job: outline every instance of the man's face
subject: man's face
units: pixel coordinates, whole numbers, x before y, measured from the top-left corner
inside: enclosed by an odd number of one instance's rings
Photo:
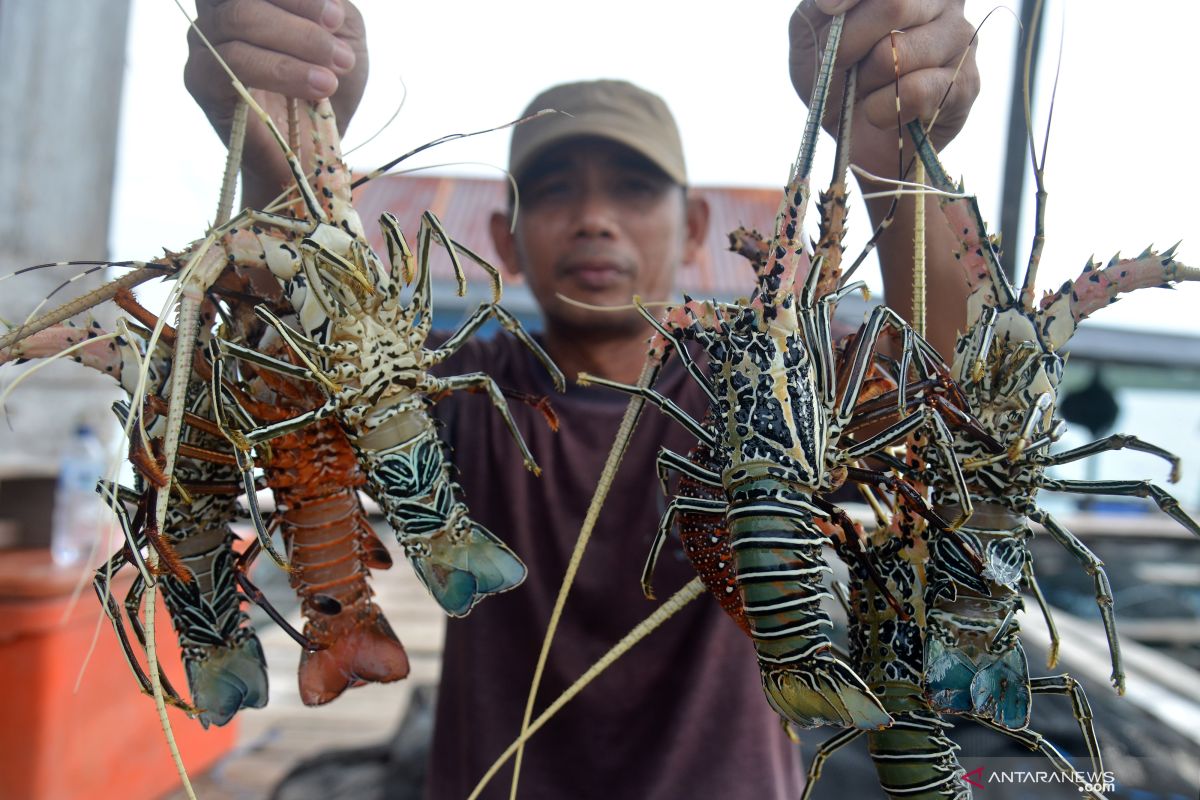
[[[548,330],[586,334],[648,333],[645,322],[634,312],[602,312],[578,308],[558,296],[597,306],[627,306],[636,294],[646,301],[668,299],[673,288],[676,268],[694,256],[703,239],[705,224],[697,224],[682,188],[645,157],[618,143],[602,138],[578,138],[547,149],[521,176],[516,232],[505,243],[504,225],[492,224],[498,248],[509,268],[520,268],[545,316]]]

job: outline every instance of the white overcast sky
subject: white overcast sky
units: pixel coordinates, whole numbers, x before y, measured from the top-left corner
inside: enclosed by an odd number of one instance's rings
[[[368,168],[443,134],[489,127],[513,119],[535,93],[555,82],[594,77],[627,78],[663,95],[679,120],[693,184],[781,186],[797,147],[804,111],[788,80],[786,24],[792,3],[781,1],[728,4],[607,0],[603,3],[461,0],[450,4],[361,0],[370,32],[371,76],[364,102],[346,138],[350,146],[366,138],[390,116],[408,86],[408,98],[398,120],[380,137],[351,157],[353,167]],[[1175,0],[1066,0],[1066,33],[1046,178],[1050,197],[1040,286],[1047,289],[1078,275],[1089,255],[1135,254],[1148,244],[1164,247],[1183,239],[1179,254],[1186,263],[1200,264],[1200,149],[1196,116],[1200,108],[1195,41],[1200,25],[1200,6]],[[224,150],[182,86],[185,22],[172,0],[133,0],[112,234],[113,258],[147,258],[200,236],[214,212]],[[1015,15],[997,13],[982,31],[979,57],[985,85],[967,127],[943,158],[978,196],[992,228],[999,227],[999,182],[1015,33]],[[1146,290],[1096,315],[1097,323],[1200,332],[1200,285],[1173,292]],[[458,161],[504,164],[508,134],[501,132],[439,147],[414,160],[414,165]],[[1041,80],[1048,90],[1058,44],[1063,0],[1050,0]],[[995,3],[967,0],[967,16],[978,23]],[[485,166],[457,166],[446,172],[499,175]],[[864,236],[865,214],[851,230]]]

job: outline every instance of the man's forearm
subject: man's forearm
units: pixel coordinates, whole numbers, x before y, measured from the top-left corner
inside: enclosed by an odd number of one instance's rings
[[[951,357],[957,333],[965,327],[967,286],[961,267],[953,255],[957,242],[940,209],[937,196],[926,196],[925,201],[925,303],[926,337],[948,361]],[[905,196],[900,201],[891,223],[879,240],[878,250],[887,304],[911,322],[913,305],[915,197]],[[885,197],[868,200],[867,204],[873,227],[878,226],[886,216],[891,200]]]

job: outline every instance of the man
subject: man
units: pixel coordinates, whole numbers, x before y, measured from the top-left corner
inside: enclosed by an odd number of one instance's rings
[[[527,582],[510,592],[484,600],[468,617],[448,625],[427,797],[462,799],[517,733],[535,660],[562,575],[627,400],[614,392],[574,385],[580,371],[627,383],[637,380],[650,330],[635,313],[582,310],[559,296],[610,306],[671,297],[675,272],[698,252],[706,235],[708,211],[703,201],[689,194],[678,131],[663,101],[625,82],[591,82],[553,88],[529,104],[572,112],[536,120],[514,130],[509,164],[520,188],[521,213],[514,233],[504,210],[493,215],[490,229],[506,270],[524,275],[544,315],[543,345],[568,377],[569,391],[552,399],[562,430],[552,434],[534,409],[514,404],[513,416],[544,471],[540,480],[526,473],[506,430],[484,397],[456,395],[437,404],[472,516],[507,541],[530,567]],[[797,754],[763,696],[751,643],[707,596],[690,605],[599,677],[529,742],[522,773],[522,798],[682,798],[721,797],[795,798],[802,784]],[[675,423],[648,409],[618,473],[561,621],[537,704],[544,706],[655,607],[642,597],[637,578],[664,505],[653,459],[660,445],[685,453],[695,440]],[[894,88],[888,31],[905,27],[901,96],[913,116],[931,117],[970,38],[959,3],[822,0],[803,4],[792,24],[792,79],[803,94],[811,84],[813,34],[828,25],[828,14],[848,9],[840,63],[861,63],[854,160],[876,174],[895,175],[895,124],[880,109]],[[362,92],[366,56],[361,19],[351,5],[296,0],[230,0],[200,4],[200,22],[247,84],[312,100],[332,93],[343,126]],[[550,381],[523,348],[502,336],[472,343],[444,367],[450,374],[484,370],[508,389],[548,395]],[[187,83],[219,131],[226,130],[231,98],[207,56],[193,43]],[[268,141],[247,142],[247,204],[272,196],[290,179]],[[900,295],[912,260],[903,215],[880,244],[890,292]],[[934,139],[942,144],[957,132],[973,99],[977,80],[971,62],[951,93]],[[656,384],[693,416],[703,415],[704,396],[675,361]],[[695,575],[675,545],[667,545],[654,580],[663,597]],[[952,281],[954,266],[934,262],[930,281],[952,300],[938,313],[958,311],[963,296]],[[948,253],[949,230],[931,229],[929,253]],[[503,771],[484,796],[506,797],[511,771]]]

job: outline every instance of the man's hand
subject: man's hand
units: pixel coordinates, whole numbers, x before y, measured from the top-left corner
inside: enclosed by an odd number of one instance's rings
[[[286,97],[309,101],[330,97],[340,131],[344,131],[362,96],[368,71],[365,31],[361,14],[348,0],[197,0],[198,26],[241,81],[256,91],[252,93],[286,136]],[[194,30],[188,29],[189,55],[184,74],[185,85],[223,140],[227,143],[237,96],[226,75]],[[291,182],[291,174],[277,146],[264,125],[250,114],[243,158],[244,197],[247,205],[262,206]],[[301,114],[300,142],[309,143],[308,116]]]
[[[898,177],[896,98],[896,75],[890,31],[903,30],[895,39],[902,124],[918,118],[927,123],[938,114],[929,136],[938,150],[960,132],[979,90],[980,80],[972,42],[973,28],[963,15],[963,0],[804,0],[792,16],[790,27],[790,75],[799,95],[808,103],[817,64],[832,14],[846,13],[835,71],[836,82],[824,121],[827,130],[837,125],[842,72],[852,64],[859,64],[850,161],[881,177]],[[965,327],[967,287],[961,268],[953,256],[956,238],[940,213],[935,198],[926,198],[926,306],[936,311],[929,316],[926,337],[944,356],[952,355],[956,334]],[[879,239],[878,246],[887,303],[908,318],[912,306],[914,265],[912,235],[915,221],[912,201],[899,202],[892,224]],[[873,225],[879,225],[892,204],[886,197],[866,203]]]
[[[964,0],[804,0],[793,15],[789,27],[791,46],[789,60],[792,82],[801,98],[808,102],[831,16],[845,12],[845,22],[835,70],[835,85],[840,86],[842,72],[852,64],[859,63],[853,133],[852,161],[873,173],[892,177],[896,171],[896,76],[890,31],[901,30],[895,40],[900,75],[899,94],[903,123],[919,118],[927,122],[938,113],[930,138],[939,150],[961,130],[979,90],[980,81],[972,41],[974,30],[963,14]],[[836,124],[839,89],[834,89],[825,119],[827,130]],[[965,52],[961,68],[955,73]]]

